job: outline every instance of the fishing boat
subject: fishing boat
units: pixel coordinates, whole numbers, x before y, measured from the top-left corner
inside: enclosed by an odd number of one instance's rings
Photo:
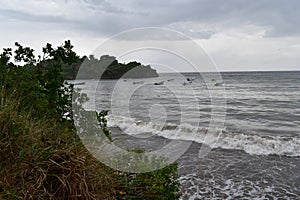
[[[159,81],[161,82],[155,82],[154,85],[163,85],[164,83],[164,81]]]
[[[144,81],[134,81],[133,84],[144,84]]]
[[[74,82],[70,83],[67,83],[67,84],[72,86],[79,85],[84,85],[86,83],[84,82]]]
[[[184,85],[189,85],[193,82],[190,81],[188,82],[184,82],[183,85],[186,86]]]
[[[224,86],[224,83],[222,82],[218,82],[213,85],[215,86]]]

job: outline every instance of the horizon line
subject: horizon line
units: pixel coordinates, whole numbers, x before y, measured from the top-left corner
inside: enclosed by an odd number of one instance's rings
[[[300,72],[300,70],[242,70],[238,71],[232,70],[234,71],[205,71],[201,72],[193,71],[181,71],[178,73],[231,73],[248,72]],[[176,73],[178,72],[156,72],[159,74],[165,74]]]

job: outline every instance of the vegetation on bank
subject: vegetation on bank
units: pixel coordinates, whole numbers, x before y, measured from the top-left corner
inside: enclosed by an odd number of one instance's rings
[[[75,130],[72,113],[72,86],[64,85],[64,70],[79,63],[82,59],[74,51],[70,41],[67,41],[62,45],[54,49],[49,43],[43,49],[43,55],[36,57],[33,49],[17,44],[14,53],[11,48],[4,49],[0,56],[0,199],[178,199],[180,195],[179,190],[179,184],[177,180],[177,164],[172,164],[158,171],[140,174],[122,172],[109,168],[98,161],[87,151],[78,137]],[[106,128],[105,111],[97,115],[101,126]],[[86,101],[86,96],[78,95],[78,102]],[[13,57],[17,63],[25,64],[23,66],[11,63]],[[106,137],[111,137],[108,131]]]
[[[84,56],[78,63],[64,67],[64,72],[66,79],[75,79],[77,74],[77,79],[99,79],[100,76],[102,80],[103,79],[111,79],[130,78],[139,78],[158,77],[156,70],[151,68],[150,65],[143,65],[140,63],[135,61],[127,63],[128,64],[123,63],[119,63],[117,59],[113,56],[105,55],[101,56],[99,60],[92,55],[88,57]],[[80,69],[80,73],[78,73],[79,67]]]

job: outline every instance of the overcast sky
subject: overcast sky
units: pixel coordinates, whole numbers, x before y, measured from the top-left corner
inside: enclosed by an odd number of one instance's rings
[[[171,1],[153,0],[71,0],[11,0],[0,2],[0,19],[1,23],[0,36],[0,48],[10,47],[17,41],[25,45],[30,46],[39,51],[47,42],[58,45],[69,38],[75,46],[77,52],[81,55],[88,55],[106,39],[127,29],[146,27],[162,27],[176,30],[185,34],[202,46],[221,71],[260,70],[300,70],[300,0],[294,0],[175,0]]]

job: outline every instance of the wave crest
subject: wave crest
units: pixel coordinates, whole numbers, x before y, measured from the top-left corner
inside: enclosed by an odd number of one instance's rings
[[[132,135],[136,135],[145,133],[149,133],[170,139],[194,141],[198,143],[204,143],[212,148],[218,148],[238,150],[242,150],[249,154],[260,155],[281,155],[295,157],[300,156],[300,137],[264,135],[257,133],[248,133],[237,131],[214,130],[212,131],[205,128],[198,127],[187,124],[179,124],[181,125],[170,124],[158,125],[151,122],[147,123],[130,118],[124,117],[119,117],[116,119],[109,118],[108,126],[113,127],[118,127],[127,134]]]

